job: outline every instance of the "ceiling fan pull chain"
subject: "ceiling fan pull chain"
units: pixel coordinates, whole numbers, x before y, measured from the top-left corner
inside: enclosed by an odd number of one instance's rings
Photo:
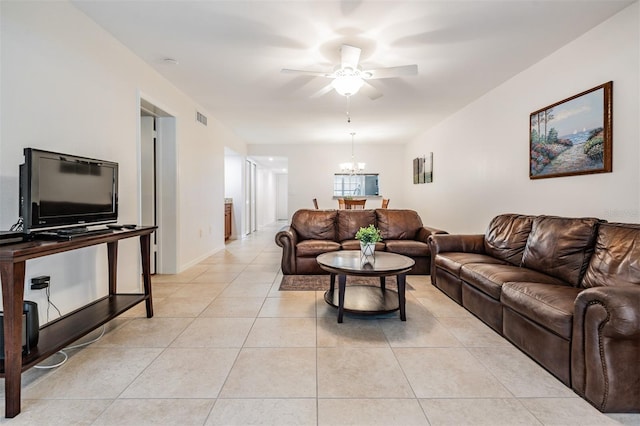
[[[350,110],[350,96],[346,96],[347,100],[347,109],[346,113],[347,117],[347,123],[351,123]]]

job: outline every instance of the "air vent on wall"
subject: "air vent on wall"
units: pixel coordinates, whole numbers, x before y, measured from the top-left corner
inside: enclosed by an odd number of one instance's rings
[[[199,122],[206,126],[207,124],[207,117],[199,112],[196,112],[197,114],[196,118],[198,122]]]

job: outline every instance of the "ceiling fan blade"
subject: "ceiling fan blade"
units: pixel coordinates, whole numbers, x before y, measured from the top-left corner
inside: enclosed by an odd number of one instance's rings
[[[413,75],[417,75],[418,71],[418,68],[416,64],[412,64],[414,65],[409,65],[393,67],[365,70],[362,73],[365,75],[369,74],[372,76],[364,78],[372,79],[391,78],[395,77]]]
[[[317,98],[325,95],[331,91],[332,89],[333,91],[333,87],[331,83],[329,83],[321,89],[310,96],[310,98]]]
[[[357,69],[361,52],[362,49],[348,45],[342,45],[341,52],[341,68],[348,68]]]
[[[300,70],[286,69],[282,69],[281,72],[284,73],[298,74],[315,76],[320,77],[331,77],[332,73],[321,72],[313,71]]]
[[[375,100],[383,96],[383,93],[379,91],[379,90],[369,83],[365,81],[362,87],[360,88],[359,92],[365,95],[371,99],[371,100]]]

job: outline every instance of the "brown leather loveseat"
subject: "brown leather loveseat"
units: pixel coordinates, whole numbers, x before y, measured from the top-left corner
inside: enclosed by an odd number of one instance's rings
[[[608,223],[594,218],[573,218],[504,214],[493,218],[484,235],[433,235],[430,241],[433,259],[431,276],[433,284],[505,337],[602,412],[640,412],[640,225]]]
[[[417,212],[410,210],[391,209],[349,210],[311,210],[303,209],[294,213],[290,224],[282,228],[276,235],[275,240],[277,245],[283,248],[281,266],[284,275],[321,274],[329,274],[318,266],[316,257],[322,253],[340,250],[360,250],[359,241],[355,239],[355,235],[360,228],[373,224],[381,231],[383,241],[376,244],[376,249],[405,255],[415,260],[415,266],[408,274],[430,274],[431,255],[428,240],[429,236],[443,231],[424,226]]]

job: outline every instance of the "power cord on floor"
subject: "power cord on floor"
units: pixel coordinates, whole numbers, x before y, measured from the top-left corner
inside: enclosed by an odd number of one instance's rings
[[[67,360],[68,356],[64,350],[76,349],[82,347],[87,346],[98,341],[104,336],[106,329],[106,325],[103,325],[100,335],[94,339],[90,341],[75,345],[67,347],[61,350],[56,353],[63,355],[63,359],[59,362],[55,364],[49,365],[37,365],[33,368],[42,369],[51,369],[59,367],[63,365]]]
[[[68,357],[65,350],[75,349],[89,345],[101,339],[104,335],[107,326],[103,324],[101,334],[96,338],[90,341],[76,345],[67,347],[57,352],[59,354],[63,356],[63,359],[59,362],[55,364],[49,365],[37,365],[33,367],[41,369],[51,369],[56,368],[63,365],[67,361]],[[46,315],[47,319],[47,322],[49,322],[49,311],[51,306],[55,309],[60,317],[62,316],[61,312],[57,306],[51,301],[50,294],[50,286],[47,286],[45,292],[46,290],[47,306],[47,311]]]

